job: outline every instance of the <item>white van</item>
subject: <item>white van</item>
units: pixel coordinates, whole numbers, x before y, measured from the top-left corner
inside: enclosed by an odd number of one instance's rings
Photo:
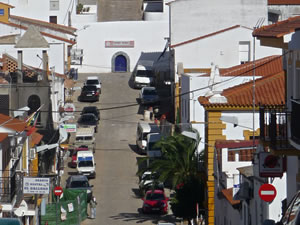
[[[162,153],[161,154],[161,149],[159,148],[154,148],[154,146],[161,138],[162,137],[161,134],[155,133],[151,133],[147,135],[147,156],[150,157],[154,158],[155,157],[161,157]]]
[[[94,156],[92,151],[78,151],[77,154],[77,167],[76,167],[78,174],[87,176],[89,178],[95,178],[96,173],[95,170],[95,165]]]
[[[140,152],[141,151],[142,153],[146,153],[147,141],[147,135],[150,133],[160,133],[160,129],[157,124],[153,123],[142,122],[138,122],[136,136],[136,144]]]
[[[153,74],[152,69],[149,69],[142,65],[137,65],[137,68],[134,75],[134,88],[141,88],[145,86],[150,86],[153,82]]]
[[[75,136],[74,146],[74,150],[84,150],[81,148],[84,148],[95,151],[95,131],[93,127],[78,127]]]

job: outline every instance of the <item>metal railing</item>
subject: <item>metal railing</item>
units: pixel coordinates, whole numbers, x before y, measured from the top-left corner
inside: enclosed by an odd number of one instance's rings
[[[273,149],[283,149],[291,147],[288,141],[288,117],[290,114],[287,109],[286,107],[270,108],[260,107],[260,138],[262,141],[269,142],[270,147]]]

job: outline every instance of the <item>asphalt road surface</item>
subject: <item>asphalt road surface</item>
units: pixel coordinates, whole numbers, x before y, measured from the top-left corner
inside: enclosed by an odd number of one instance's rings
[[[132,89],[129,85],[130,73],[115,73],[113,74],[96,74],[102,79],[102,93],[100,97],[100,101],[95,103],[82,103],[77,101],[77,97],[80,93],[80,90],[75,91],[72,98],[75,100],[76,111],[80,111],[85,105],[96,105],[100,110],[101,117],[96,138],[96,150],[95,154],[96,162],[96,178],[89,181],[94,185],[93,192],[98,202],[96,219],[87,219],[81,223],[84,225],[107,225],[156,224],[159,222],[170,222],[174,221],[173,215],[145,215],[141,213],[142,200],[139,195],[138,187],[137,166],[137,158],[142,156],[136,152],[135,139],[137,122],[143,118],[142,114],[143,110],[137,103],[139,90]],[[81,87],[87,74],[80,74],[76,86]],[[65,177],[75,172],[76,169],[66,168],[64,176]]]

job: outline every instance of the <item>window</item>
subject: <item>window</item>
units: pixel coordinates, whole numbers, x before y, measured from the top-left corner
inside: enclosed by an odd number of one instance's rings
[[[50,0],[50,10],[55,11],[59,10],[59,0]]]
[[[50,16],[49,18],[49,22],[52,23],[57,24],[57,16]]]
[[[250,41],[240,41],[239,44],[239,59],[241,64],[243,64],[250,61]]]
[[[0,9],[0,16],[3,16],[4,14],[4,9]]]

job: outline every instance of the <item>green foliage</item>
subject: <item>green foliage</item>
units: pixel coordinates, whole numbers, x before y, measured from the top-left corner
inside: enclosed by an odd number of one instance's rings
[[[195,218],[197,214],[197,212],[196,207],[198,203],[199,208],[203,208],[204,196],[204,183],[197,179],[194,178],[178,186],[175,191],[175,195],[171,200],[171,209],[174,215],[181,218],[190,219]]]
[[[80,4],[77,4],[76,10],[77,14],[80,14],[82,12],[83,8],[83,4],[79,3]]]

